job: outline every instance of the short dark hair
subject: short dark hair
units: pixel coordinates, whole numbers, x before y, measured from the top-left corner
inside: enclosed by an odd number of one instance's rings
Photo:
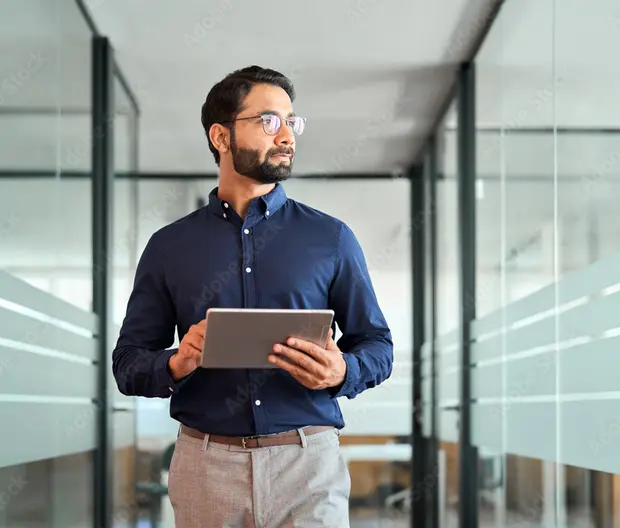
[[[239,113],[244,99],[256,84],[270,84],[282,88],[288,95],[290,99],[294,102],[295,94],[293,83],[283,74],[275,70],[253,65],[235,71],[229,74],[211,88],[202,107],[201,116],[201,121],[208,140],[209,147],[219,167],[220,160],[219,152],[213,145],[209,137],[209,130],[214,123],[224,123],[234,120]]]

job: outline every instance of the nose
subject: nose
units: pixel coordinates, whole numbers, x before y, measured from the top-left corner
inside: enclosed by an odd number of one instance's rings
[[[293,147],[295,143],[295,137],[293,132],[291,128],[287,124],[283,122],[277,134],[274,139],[274,140],[277,145],[285,145],[291,147]]]

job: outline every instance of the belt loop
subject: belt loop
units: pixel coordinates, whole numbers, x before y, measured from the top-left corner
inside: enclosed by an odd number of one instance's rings
[[[306,448],[307,446],[307,438],[304,431],[303,432],[303,428],[298,428],[300,429],[297,429],[299,436],[300,436],[302,448]]]
[[[202,448],[203,451],[206,451],[207,449],[208,448],[210,435],[209,434],[205,434],[203,441]]]

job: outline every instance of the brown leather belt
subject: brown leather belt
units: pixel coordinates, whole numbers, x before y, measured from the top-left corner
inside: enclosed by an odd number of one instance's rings
[[[293,430],[271,435],[245,437],[235,437],[209,434],[209,442],[213,442],[223,444],[237,446],[245,448],[270,447],[296,444],[301,445],[301,438],[297,430]],[[309,436],[334,429],[334,426],[310,426],[303,428],[304,435]],[[193,438],[204,439],[205,433],[181,424],[180,432]]]

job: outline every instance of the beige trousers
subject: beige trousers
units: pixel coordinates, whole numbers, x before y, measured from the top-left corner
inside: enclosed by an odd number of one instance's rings
[[[338,432],[334,429],[308,436],[302,435],[303,445],[291,445],[248,449],[209,442],[208,436],[203,440],[190,437],[182,433],[178,436],[169,474],[169,497],[174,511],[176,528],[263,528],[314,527],[349,528],[349,511],[350,477],[347,466],[341,453]]]

